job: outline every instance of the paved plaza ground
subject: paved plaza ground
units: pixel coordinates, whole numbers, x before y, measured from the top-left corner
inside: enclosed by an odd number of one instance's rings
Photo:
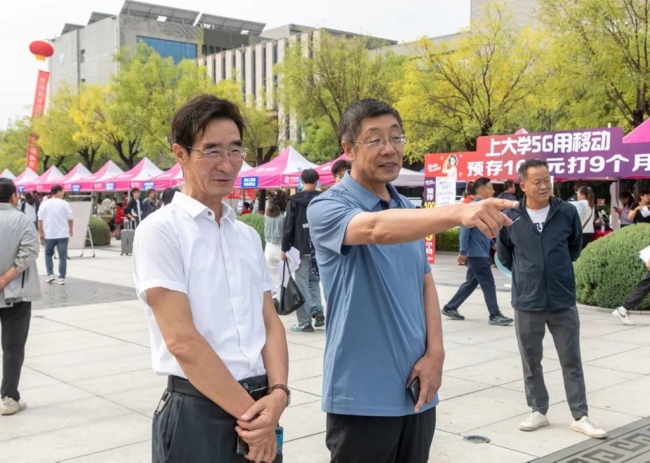
[[[148,332],[142,310],[132,290],[131,257],[120,256],[119,247],[98,251],[96,258],[74,259],[68,263],[69,281],[65,287],[42,285],[46,299],[35,306],[20,391],[30,407],[16,416],[0,417],[0,462],[144,463],[150,461],[151,416],[166,384],[151,371]],[[438,463],[483,462],[514,463],[530,461],[584,441],[585,437],[569,430],[571,418],[564,395],[560,367],[550,336],[545,339],[545,375],[551,398],[550,426],[529,434],[518,431],[517,424],[529,413],[525,401],[520,360],[513,327],[495,327],[487,325],[487,312],[479,290],[461,310],[467,321],[443,320],[446,357],[436,433],[431,451],[431,461]],[[606,311],[581,308],[582,348],[591,418],[602,427],[610,431],[650,415],[650,317],[636,316],[637,327],[623,327]],[[290,358],[290,385],[294,401],[281,420],[285,430],[285,463],[324,463],[329,460],[325,442],[325,416],[320,409],[324,331],[313,333],[287,333]],[[463,269],[455,265],[454,256],[441,256],[434,267],[441,303],[447,302],[463,279]],[[498,276],[499,298],[504,314],[513,316],[504,277]],[[473,444],[463,440],[465,435],[488,436],[490,444]],[[282,319],[287,329],[295,320],[293,315]],[[41,254],[38,270],[45,271]]]

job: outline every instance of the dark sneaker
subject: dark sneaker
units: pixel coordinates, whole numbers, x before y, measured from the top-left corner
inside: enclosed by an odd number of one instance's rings
[[[465,317],[459,313],[456,309],[451,309],[443,308],[441,312],[444,315],[454,320],[465,320]]]
[[[504,316],[504,315],[500,313],[494,316],[490,316],[489,323],[491,325],[503,326],[507,326],[513,323],[513,319]]]
[[[310,324],[303,326],[295,325],[291,327],[291,331],[296,332],[313,332],[315,331],[312,325]]]
[[[323,327],[325,324],[325,318],[324,314],[322,310],[319,310],[314,313],[313,317],[315,320],[314,327],[319,328],[319,327]]]

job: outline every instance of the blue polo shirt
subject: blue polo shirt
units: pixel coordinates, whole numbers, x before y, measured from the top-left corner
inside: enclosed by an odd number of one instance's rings
[[[312,241],[314,246],[328,306],[322,408],[326,413],[367,416],[404,416],[414,414],[414,404],[405,390],[413,365],[426,353],[426,327],[424,311],[423,283],[424,275],[430,272],[423,241],[383,246],[379,245],[344,246],[343,242],[348,224],[353,217],[362,212],[377,212],[390,208],[414,208],[412,204],[389,184],[390,204],[363,187],[346,174],[342,182],[320,195],[310,203],[307,213]],[[424,406],[423,411],[437,406],[437,396],[432,403]]]

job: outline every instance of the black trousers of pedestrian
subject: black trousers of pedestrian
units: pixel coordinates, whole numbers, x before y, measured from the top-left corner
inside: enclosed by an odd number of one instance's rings
[[[582,242],[582,249],[584,249],[588,246],[587,245],[594,241],[595,233],[583,233]]]
[[[331,453],[331,463],[427,463],[436,423],[436,407],[418,414],[399,417],[374,417],[331,414],[327,414],[326,444]]]
[[[623,307],[628,310],[634,310],[650,293],[650,270],[644,279],[639,282],[635,289],[625,302],[623,303]]]
[[[31,317],[31,302],[21,302],[13,305],[12,307],[0,308],[1,340],[3,355],[3,373],[2,382],[0,388],[0,398],[8,397],[17,401],[21,399],[18,389],[21,372],[25,356],[25,347],[28,335]]]
[[[494,316],[500,313],[497,299],[495,282],[489,257],[467,257],[467,268],[466,280],[459,288],[456,293],[446,305],[446,309],[458,310],[461,305],[467,300],[480,284],[490,316]]]
[[[196,397],[167,389],[163,397],[169,396],[166,401],[166,405],[161,411],[154,414],[152,440],[152,463],[248,463],[244,455],[237,454],[238,433],[234,430],[237,425],[235,418],[209,399]],[[274,461],[265,463],[282,463],[282,456],[280,453]],[[251,388],[256,389],[258,385],[250,383]]]

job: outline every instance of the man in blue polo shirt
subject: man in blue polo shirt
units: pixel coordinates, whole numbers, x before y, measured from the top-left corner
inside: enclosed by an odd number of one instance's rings
[[[339,135],[352,167],[341,182],[313,200],[307,212],[311,235],[328,304],[327,336],[324,371],[323,409],[327,414],[327,441],[332,463],[423,463],[427,461],[435,427],[437,392],[440,387],[444,354],[438,296],[426,257],[423,238],[459,225],[478,228],[493,239],[502,226],[512,224],[500,210],[516,207],[516,202],[492,199],[466,205],[455,205],[430,209],[417,209],[390,184],[398,177],[403,160],[405,138],[399,113],[388,104],[375,100],[362,100],[348,107],[340,122]],[[420,385],[415,404],[411,399],[407,387],[417,377]]]

